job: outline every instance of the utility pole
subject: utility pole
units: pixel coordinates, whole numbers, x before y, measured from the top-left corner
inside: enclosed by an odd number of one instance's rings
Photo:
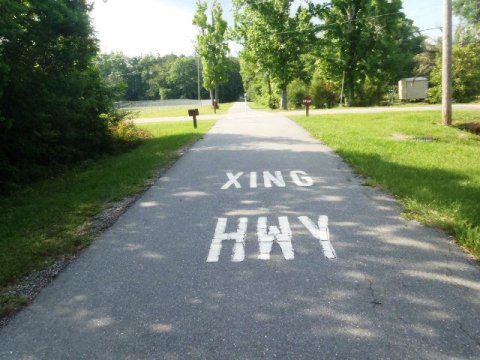
[[[201,106],[202,106],[201,95],[200,77],[200,56],[197,51],[196,56],[197,54],[197,79],[198,97],[198,101],[200,105]]]
[[[343,106],[344,94],[344,89],[345,75],[345,71],[343,71],[342,84],[341,90],[340,101],[339,106],[341,107]]]
[[[443,0],[443,12],[444,16],[443,23],[443,39],[442,62],[442,120],[444,125],[451,125],[452,121],[452,0]]]

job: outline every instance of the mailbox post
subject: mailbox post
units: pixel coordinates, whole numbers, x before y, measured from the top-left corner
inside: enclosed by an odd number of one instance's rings
[[[306,111],[306,117],[310,116],[309,115],[309,108],[312,102],[312,100],[310,96],[305,96],[303,100],[303,104],[305,105]]]
[[[193,117],[193,122],[194,128],[197,128],[197,121],[196,116],[200,115],[198,109],[189,109],[188,111],[188,115]]]

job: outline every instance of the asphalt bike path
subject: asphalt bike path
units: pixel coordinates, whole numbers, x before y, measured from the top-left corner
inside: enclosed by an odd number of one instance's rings
[[[342,359],[478,359],[480,352],[480,267],[443,233],[400,218],[401,210],[393,199],[379,191],[365,186],[339,157],[282,114],[266,116],[254,111],[244,112],[243,104],[236,104],[224,118],[171,168],[108,230],[0,332],[0,359]]]

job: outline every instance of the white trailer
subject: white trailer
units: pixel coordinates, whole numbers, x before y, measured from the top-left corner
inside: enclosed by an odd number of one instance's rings
[[[398,83],[399,99],[403,101],[410,100],[421,100],[427,98],[428,82],[428,78],[422,77],[414,77],[408,78],[401,79]]]

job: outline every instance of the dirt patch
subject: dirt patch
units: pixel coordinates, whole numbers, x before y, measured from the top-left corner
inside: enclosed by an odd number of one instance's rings
[[[462,127],[466,130],[477,135],[480,135],[480,122],[472,122],[470,123],[464,124]]]
[[[395,140],[401,141],[405,141],[410,140],[413,138],[410,136],[398,133],[395,133],[390,136]]]

